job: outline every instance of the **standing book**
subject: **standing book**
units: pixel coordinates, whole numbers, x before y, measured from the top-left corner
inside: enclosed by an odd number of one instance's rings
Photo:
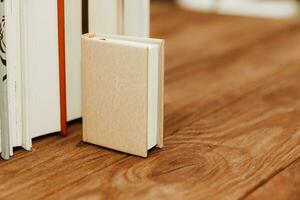
[[[123,31],[124,35],[142,37],[149,37],[150,29],[150,1],[148,0],[124,0],[124,5],[123,15],[124,13],[123,20]]]
[[[5,13],[5,6],[4,1],[0,2],[0,14],[1,18],[0,31],[0,48],[1,52],[0,75],[0,104],[0,118],[1,124],[0,122],[1,128],[1,157],[4,159],[9,159],[11,153],[10,150],[9,126],[8,115],[8,94],[7,73],[6,52],[6,46]]]
[[[65,0],[65,12],[66,44],[66,75],[67,91],[66,89],[67,97],[67,122],[82,117],[81,100],[81,75],[80,60],[81,48],[80,37],[82,33],[93,32],[97,32],[103,34],[113,34],[142,37],[149,37],[150,11],[150,0]]]
[[[1,127],[1,151],[3,159],[8,159],[13,153],[13,147],[21,146],[27,150],[31,149],[31,139],[40,136],[55,132],[62,132],[65,136],[66,132],[66,116],[65,79],[64,62],[65,58],[64,39],[64,0],[53,1],[43,0],[33,0],[27,1],[13,0],[1,2],[1,51],[1,80],[0,84],[1,90],[1,109],[0,113]]]
[[[65,0],[65,35],[66,41],[65,39],[66,57],[66,80],[67,86],[66,84],[67,106],[67,121],[71,121],[76,119],[81,118],[81,81],[80,83],[81,77],[80,61],[81,49],[81,45],[80,40],[83,30],[82,32],[83,27],[81,21],[83,16],[82,11],[82,6],[88,7],[81,3],[83,0]],[[83,3],[87,4],[88,0],[84,0]]]
[[[21,41],[23,48],[23,60],[22,64],[23,68],[23,77],[24,107],[26,121],[25,122],[25,132],[28,132],[32,138],[41,136],[49,133],[58,132],[61,130],[61,126],[60,119],[61,119],[60,98],[59,61],[58,44],[58,16],[57,7],[58,5],[56,1],[40,0],[32,0],[28,1],[22,1],[22,14],[23,14],[21,23],[22,29],[22,36]]]
[[[82,75],[83,141],[120,151],[147,158],[148,150],[156,146],[163,147],[163,97],[164,63],[163,59],[164,55],[164,44],[163,40],[123,36],[96,35],[91,33],[82,36]]]
[[[20,38],[19,19],[20,15],[19,10],[19,1],[15,0],[11,0],[9,1],[2,1],[1,4],[2,19],[1,24],[1,39],[2,63],[2,72],[4,72],[2,80],[3,87],[2,88],[1,102],[2,100],[1,113],[2,129],[1,133],[3,146],[2,147],[2,157],[7,160],[13,153],[13,147],[24,146],[22,131],[21,108],[21,91],[19,87],[21,76],[20,69],[20,50],[19,46]]]

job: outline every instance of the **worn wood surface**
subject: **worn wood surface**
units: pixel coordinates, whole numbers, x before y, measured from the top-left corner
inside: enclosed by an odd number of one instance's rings
[[[261,186],[247,197],[246,200],[268,199],[277,200],[299,200],[300,198],[300,159],[296,160],[298,161],[293,162],[290,166],[285,169],[284,169],[278,174],[277,174],[267,182],[263,185]]]
[[[81,122],[76,122],[70,125],[68,137],[64,138],[58,135],[52,135],[36,139],[33,144],[33,152],[18,151],[11,161],[0,161],[0,199],[244,199],[269,199],[280,189],[280,199],[296,199],[299,194],[299,184],[300,132],[300,35],[300,22],[296,20],[286,21],[257,19],[194,13],[178,9],[167,2],[155,2],[152,7],[152,36],[166,39],[165,124],[165,148],[152,150],[148,159],[139,158],[99,147],[81,143]]]

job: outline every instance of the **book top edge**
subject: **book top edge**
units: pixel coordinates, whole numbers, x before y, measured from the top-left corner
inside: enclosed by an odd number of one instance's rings
[[[132,36],[116,35],[100,34],[92,32],[91,33],[87,33],[82,35],[82,39],[93,39],[95,37],[103,37],[111,39],[127,40],[140,42],[151,43],[159,44],[163,45],[164,44],[164,40],[162,39],[150,38],[140,37]]]

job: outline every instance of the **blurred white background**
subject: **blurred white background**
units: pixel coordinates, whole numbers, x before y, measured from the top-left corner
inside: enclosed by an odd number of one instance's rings
[[[178,4],[186,8],[196,10],[210,12],[214,12],[224,14],[231,14],[249,16],[269,18],[289,18],[293,17],[298,16],[300,8],[300,0],[177,0]]]

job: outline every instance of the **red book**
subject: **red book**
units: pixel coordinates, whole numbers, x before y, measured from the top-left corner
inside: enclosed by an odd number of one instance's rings
[[[64,136],[68,135],[67,134],[67,116],[66,95],[66,75],[65,48],[65,21],[64,4],[64,0],[57,0],[58,12],[58,36],[59,56],[59,70],[60,90],[60,100],[61,120],[61,134]]]

